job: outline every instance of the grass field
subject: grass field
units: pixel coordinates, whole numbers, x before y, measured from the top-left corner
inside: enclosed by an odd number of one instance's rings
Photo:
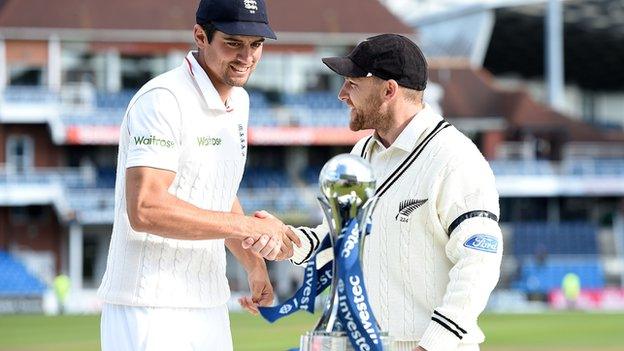
[[[522,350],[539,351],[578,351],[582,350],[603,351],[624,351],[624,314],[564,313],[548,313],[544,314],[512,315],[490,314],[482,316],[480,323],[487,337],[487,341],[481,348],[485,351],[518,351]],[[70,316],[56,317],[34,316],[0,316],[0,351],[99,351],[99,316]],[[231,313],[231,319],[235,351],[282,351],[298,345],[299,335],[304,331],[310,329],[317,318],[300,312],[271,325],[257,318],[241,313]]]

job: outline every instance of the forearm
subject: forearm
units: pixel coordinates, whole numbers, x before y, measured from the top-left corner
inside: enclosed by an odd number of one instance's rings
[[[245,238],[251,233],[251,219],[241,214],[204,210],[178,198],[168,193],[163,193],[158,196],[154,196],[139,202],[135,208],[128,206],[128,214],[134,229],[165,237],[186,240],[199,240],[233,238]]]
[[[248,273],[258,267],[262,268],[266,270],[266,264],[262,258],[255,254],[250,250],[243,249],[242,244],[242,240],[234,238],[229,238],[224,241],[226,246],[230,251],[243,266]],[[240,203],[236,198],[231,210],[231,213],[236,215],[243,216],[244,212]]]
[[[225,239],[225,245],[245,269],[247,273],[249,273],[258,268],[266,270],[266,265],[264,259],[258,256],[251,251],[242,248],[242,241],[239,239],[227,238],[229,239]]]

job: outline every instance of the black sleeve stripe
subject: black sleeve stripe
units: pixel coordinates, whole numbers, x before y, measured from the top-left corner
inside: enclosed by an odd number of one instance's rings
[[[451,233],[464,221],[471,218],[479,217],[488,218],[498,222],[498,217],[494,214],[488,211],[482,210],[474,210],[476,211],[471,211],[463,214],[453,221],[449,227],[447,232],[450,238]]]
[[[314,243],[313,244],[312,250],[313,252],[316,251],[316,250],[320,244],[320,241],[316,233],[308,228],[301,227],[299,228],[307,237],[312,239]]]
[[[454,330],[439,319],[435,317],[432,317],[431,319],[439,324],[452,333],[461,340],[462,338],[463,340],[463,336],[458,333],[458,332]]]
[[[360,155],[362,158],[366,158],[366,154],[367,148],[369,143],[373,137],[373,135],[369,136],[369,137],[364,144],[362,149]]]
[[[310,236],[309,234],[304,231],[302,231],[308,240],[310,244],[310,249],[306,256],[299,262],[298,263],[293,261],[296,265],[300,265],[308,260],[311,256],[314,251],[314,244],[313,240]]]
[[[456,330],[458,330],[464,334],[468,333],[457,324],[449,318],[434,310],[434,314],[444,319],[450,323],[458,329]]]

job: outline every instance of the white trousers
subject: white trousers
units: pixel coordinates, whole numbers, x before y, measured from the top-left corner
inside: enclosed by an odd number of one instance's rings
[[[168,308],[144,307],[104,304],[101,319],[101,347],[103,351],[204,351],[208,350],[229,351],[233,350],[228,311],[226,305],[210,308],[201,309],[187,308]]]
[[[412,351],[418,346],[418,342],[414,341],[396,341],[394,347],[395,345],[395,351]],[[477,345],[462,345],[455,351],[479,351],[479,346]],[[438,351],[438,350],[427,350],[430,351]],[[443,351],[444,350],[440,350],[439,351]]]

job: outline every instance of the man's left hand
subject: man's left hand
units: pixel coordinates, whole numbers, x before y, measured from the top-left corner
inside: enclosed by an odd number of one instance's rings
[[[272,304],[274,299],[274,294],[272,286],[269,279],[268,273],[264,267],[259,267],[248,273],[248,279],[251,292],[251,296],[246,296],[239,298],[239,304],[246,310],[252,314],[256,315],[259,313],[258,306],[268,306]]]

